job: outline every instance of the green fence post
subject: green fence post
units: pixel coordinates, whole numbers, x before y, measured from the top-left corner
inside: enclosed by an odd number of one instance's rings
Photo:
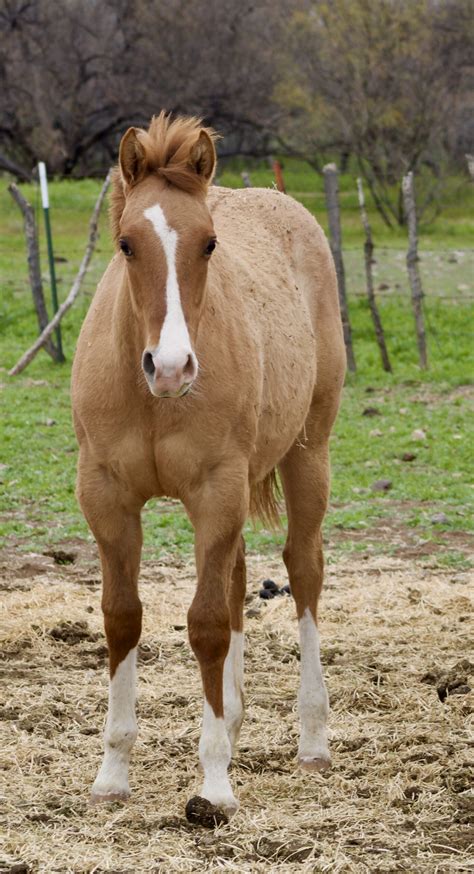
[[[49,212],[49,199],[46,167],[44,162],[39,162],[38,167],[44,216],[47,243],[51,285],[52,300],[54,313],[56,313],[59,306],[58,301],[53,248],[51,226]],[[63,351],[60,325],[58,325],[55,331],[58,351],[57,361],[64,362],[65,358]]]

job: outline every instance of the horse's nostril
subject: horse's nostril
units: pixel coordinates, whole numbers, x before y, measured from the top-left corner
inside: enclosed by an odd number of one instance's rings
[[[153,376],[155,372],[155,367],[152,354],[149,352],[144,352],[142,360],[142,366],[145,373],[151,376]]]
[[[183,374],[184,376],[193,378],[195,374],[195,368],[193,358],[191,354],[189,354],[186,361],[185,365],[183,369]]]

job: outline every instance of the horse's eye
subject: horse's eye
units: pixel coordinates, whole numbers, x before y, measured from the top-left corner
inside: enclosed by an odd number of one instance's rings
[[[134,254],[133,253],[129,245],[126,240],[120,239],[119,241],[119,245],[121,250],[126,257],[130,257]]]
[[[206,246],[204,254],[208,257],[211,255],[214,250],[216,246],[216,239],[211,239]]]

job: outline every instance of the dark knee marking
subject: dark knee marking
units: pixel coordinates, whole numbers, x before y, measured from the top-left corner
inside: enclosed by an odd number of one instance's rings
[[[131,650],[137,646],[141,635],[142,619],[142,604],[138,599],[127,608],[122,607],[121,609],[103,607],[104,617],[104,624],[109,650],[109,666],[111,678],[113,677],[118,666],[126,657]]]
[[[319,532],[312,542],[301,542],[296,545],[287,541],[283,551],[283,557],[288,573],[292,595],[295,599],[298,619],[301,619],[306,609],[309,609],[315,620],[317,619],[317,605],[322,588],[324,573],[324,560],[321,536]]]
[[[195,599],[188,613],[188,633],[191,646],[200,664],[204,693],[207,701],[212,708],[216,717],[223,717],[223,673],[224,663],[229,647],[231,634],[229,612],[227,606],[223,600],[218,604],[209,604]]]
[[[201,664],[224,661],[230,644],[230,622],[229,611],[226,604],[222,603],[218,605],[200,601],[195,598],[188,612],[188,634],[192,649]]]
[[[245,547],[243,537],[238,549],[234,567],[228,596],[231,624],[232,631],[243,631],[243,608],[245,600],[247,579],[246,576]]]

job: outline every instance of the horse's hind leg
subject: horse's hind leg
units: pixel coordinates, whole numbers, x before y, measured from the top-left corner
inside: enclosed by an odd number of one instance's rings
[[[224,665],[224,718],[233,753],[237,742],[244,714],[243,685],[244,659],[243,611],[246,589],[245,543],[241,536],[231,580],[228,598],[231,627],[231,638],[228,652]]]
[[[129,795],[128,772],[130,752],[137,736],[135,708],[136,658],[141,628],[142,608],[138,595],[137,586],[142,540],[140,517],[140,506],[130,505],[130,496],[125,503],[115,478],[101,468],[90,468],[82,461],[79,466],[78,495],[84,514],[97,541],[101,560],[103,579],[102,608],[109,653],[109,703],[104,740],[104,757],[92,790],[92,801],[125,800]]]
[[[323,559],[321,526],[327,506],[330,476],[328,444],[328,433],[320,438],[316,424],[309,419],[306,426],[306,444],[295,443],[281,464],[280,469],[288,513],[288,535],[283,555],[288,571],[292,595],[295,599],[299,623],[301,679],[299,698],[299,708],[301,728],[298,756],[299,764],[306,770],[323,770],[330,766],[327,736],[328,698],[320,661],[319,633],[317,626],[317,605],[323,582]]]

